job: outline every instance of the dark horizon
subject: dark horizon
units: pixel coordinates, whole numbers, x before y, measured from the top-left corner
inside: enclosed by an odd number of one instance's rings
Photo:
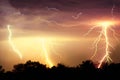
[[[51,68],[46,67],[46,65],[44,65],[38,62],[28,61],[25,63],[24,64],[22,63],[16,65],[15,64],[13,69],[14,70],[5,72],[3,68],[2,67],[1,65],[0,68],[0,80],[42,80],[40,79],[45,80],[62,80],[60,79],[65,80],[77,80],[84,79],[84,80],[88,79],[97,80],[99,79],[104,80],[108,79],[111,80],[115,79],[119,80],[120,78],[119,74],[120,72],[120,63],[114,64],[116,63],[107,64],[109,63],[104,63],[101,68],[96,68],[94,64],[91,60],[85,60],[87,61],[83,61],[82,64],[77,65],[79,66],[73,67],[69,67],[62,64],[58,64],[57,66],[54,66]]]

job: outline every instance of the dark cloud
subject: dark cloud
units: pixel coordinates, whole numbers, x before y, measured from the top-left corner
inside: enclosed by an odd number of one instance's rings
[[[61,20],[60,18],[69,20],[67,18],[63,18],[69,16],[68,17],[79,14],[81,12],[83,13],[81,19],[85,19],[86,16],[88,18],[86,19],[91,19],[91,18],[99,16],[97,17],[101,18],[99,17],[104,16],[111,17],[111,10],[114,4],[115,6],[114,12],[113,14],[117,17],[119,16],[120,2],[120,1],[116,0],[9,0],[10,4],[15,8],[21,12],[21,14],[28,15],[35,15],[48,16],[52,16],[54,15],[56,20]],[[60,16],[63,14],[64,13],[64,16]],[[65,15],[65,13],[66,13],[68,14]],[[52,19],[54,18],[53,16]],[[58,16],[58,19],[57,18]]]
[[[10,2],[14,7],[19,8],[26,8],[33,9],[31,8],[37,9],[41,9],[47,7],[54,7],[64,11],[65,10],[69,11],[70,10],[74,10],[76,8],[86,9],[97,8],[108,8],[112,6],[114,2],[115,3],[117,2],[113,0],[10,0]]]

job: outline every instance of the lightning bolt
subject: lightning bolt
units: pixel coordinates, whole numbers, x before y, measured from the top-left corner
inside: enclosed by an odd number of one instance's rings
[[[12,32],[10,28],[11,28],[10,25],[7,25],[7,27],[9,34],[8,40],[10,45],[15,53],[21,58],[19,59],[22,59],[22,55],[20,51],[16,48],[12,40]]]
[[[51,66],[52,68],[53,64],[52,62],[49,58],[47,47],[46,40],[44,39],[41,40],[42,44],[42,48],[46,61],[46,62],[50,68]]]
[[[109,47],[110,49],[110,47],[114,49],[110,43],[110,42],[108,34],[108,30],[111,31],[115,40],[118,41],[117,36],[116,38],[117,33],[115,31],[112,27],[116,26],[114,25],[115,23],[111,21],[110,22],[108,21],[103,21],[99,23],[97,23],[97,25],[92,27],[84,36],[86,36],[96,28],[99,27],[101,28],[101,30],[99,34],[97,39],[95,40],[93,46],[94,44],[94,49],[95,49],[93,54],[91,58],[89,59],[93,59],[96,55],[98,50],[98,45],[100,42],[103,36],[104,36],[105,42],[105,53],[103,57],[102,58],[99,63],[98,68],[100,68],[103,62],[106,60],[106,62],[110,63],[112,60],[110,57],[110,52],[111,54]],[[112,20],[114,20],[114,13],[115,5],[114,3],[111,10]]]
[[[112,47],[113,48],[110,43],[109,40],[108,36],[107,31],[109,27],[106,25],[104,25],[103,28],[104,35],[105,37],[105,41],[106,45],[104,46],[106,46],[105,50],[105,54],[101,60],[100,61],[100,65],[99,63],[98,68],[100,68],[104,60],[106,59],[108,63],[109,62],[112,61],[112,60],[109,55],[111,53],[109,49],[109,47]],[[115,5],[114,3],[111,10],[112,20],[114,20],[114,13]],[[113,33],[113,36],[116,40],[117,42],[118,40],[116,36],[116,33],[114,29],[110,28],[110,29]],[[113,26],[114,26],[114,25],[113,24]]]
[[[98,37],[94,42],[94,46],[95,50],[91,58],[89,59],[93,59],[96,55],[98,50],[98,45],[102,38],[103,36],[105,40],[105,54],[100,61],[99,66],[98,64],[98,68],[100,68],[103,62],[106,60],[106,62],[110,63],[111,61],[112,63],[112,59],[110,57],[110,53],[111,53],[109,48],[111,48],[109,47],[113,48],[111,44],[110,43],[108,34],[108,30],[109,30],[113,33],[113,37],[117,40],[118,40],[116,36],[116,32],[115,31],[112,27],[114,24],[114,22],[105,21],[97,23],[97,25],[91,28],[85,35],[86,36],[96,28],[101,28],[101,30],[98,36]]]
[[[93,56],[90,58],[93,59],[97,53],[98,49],[98,44],[100,41],[102,37],[102,31],[101,31],[97,39],[94,41],[95,49]]]
[[[108,28],[108,26],[104,26],[102,27],[103,29],[103,34],[105,38],[105,48],[106,46],[105,50],[105,54],[101,60],[100,61],[100,65],[99,63],[98,68],[100,68],[104,60],[105,60],[106,58],[107,62],[113,61],[112,60],[109,55],[110,52],[109,47],[110,46],[109,39],[107,34]]]

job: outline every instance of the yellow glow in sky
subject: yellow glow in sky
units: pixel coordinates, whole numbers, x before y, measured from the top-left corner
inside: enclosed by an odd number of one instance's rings
[[[102,27],[110,27],[116,24],[115,23],[114,21],[99,21],[101,22],[97,22],[97,26],[98,25]]]
[[[41,42],[41,44],[44,56],[46,60],[46,64],[47,63],[49,67],[53,67],[53,65],[54,65],[50,59],[48,49],[47,51],[49,44],[47,44],[46,39],[42,39]]]

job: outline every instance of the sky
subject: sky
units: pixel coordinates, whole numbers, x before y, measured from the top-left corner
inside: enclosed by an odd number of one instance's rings
[[[118,22],[113,27],[113,29],[116,33],[117,41],[114,37],[114,36],[111,31],[108,31],[108,35],[110,43],[113,47],[114,48],[110,48],[111,54],[110,52],[110,56],[113,60],[113,62],[120,62],[120,40],[120,35],[119,37],[120,31],[119,23],[120,13],[120,1],[118,0],[0,0],[0,63],[5,69],[10,70],[14,64],[22,63],[27,61],[28,60],[38,61],[44,64],[49,64],[46,60],[45,53],[49,54],[47,56],[54,66],[58,63],[62,63],[69,66],[75,66],[79,64],[83,61],[89,59],[93,55],[95,48],[94,42],[99,35],[101,28],[96,28],[87,35],[85,37],[85,35],[96,23],[94,22],[101,21],[110,20]],[[105,50],[105,40],[103,37],[98,46],[98,50],[96,55],[92,60],[96,62],[100,62],[98,61],[104,56]],[[10,25],[10,28],[12,32],[12,35],[11,40],[17,50],[19,50],[22,55],[23,58],[21,60],[19,57],[13,49],[10,44],[8,39],[9,35],[9,32],[6,25]]]

